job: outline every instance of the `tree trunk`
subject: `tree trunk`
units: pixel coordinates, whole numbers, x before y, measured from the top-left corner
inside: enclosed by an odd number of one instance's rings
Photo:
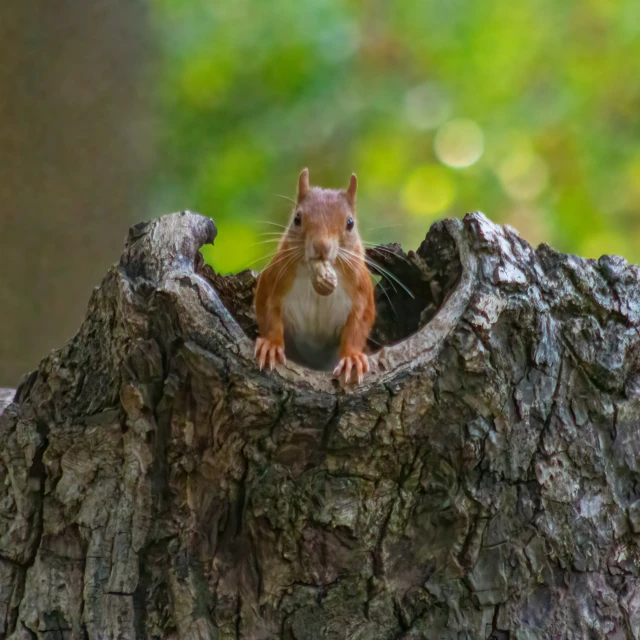
[[[147,201],[147,172],[152,158],[151,116],[152,74],[154,55],[146,0],[115,2],[108,0],[0,0],[0,387],[17,384],[21,374],[35,366],[41,357],[73,335],[83,316],[88,295],[121,250],[123,231],[138,219]]]
[[[393,245],[377,253],[416,296],[379,290],[379,317],[372,339],[387,345],[372,357],[373,372],[359,388],[345,388],[326,373],[306,370],[292,363],[273,372],[259,372],[253,358],[252,272],[222,278],[203,266],[198,249],[216,235],[211,220],[184,212],[132,228],[123,257],[95,291],[79,334],[26,377],[0,419],[0,630],[2,638],[85,639],[266,639],[617,638],[640,638],[640,463],[639,270],[614,256],[591,261],[559,254],[543,244],[535,251],[512,230],[494,225],[479,213],[434,225],[418,251],[405,256]]]

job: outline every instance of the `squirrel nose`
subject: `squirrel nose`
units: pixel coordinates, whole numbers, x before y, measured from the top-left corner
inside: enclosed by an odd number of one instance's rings
[[[326,260],[329,258],[330,248],[330,243],[326,240],[316,240],[313,244],[313,248],[316,259]]]

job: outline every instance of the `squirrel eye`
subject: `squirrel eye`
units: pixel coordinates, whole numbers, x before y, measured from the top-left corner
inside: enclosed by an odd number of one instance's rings
[[[352,217],[350,217],[347,221],[346,227],[348,231],[351,231],[354,227],[354,221]]]
[[[295,226],[300,226],[301,224],[301,215],[298,211],[295,216],[294,221]]]

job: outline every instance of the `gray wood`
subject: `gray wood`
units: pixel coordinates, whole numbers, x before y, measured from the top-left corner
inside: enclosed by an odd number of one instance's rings
[[[4,388],[0,388],[0,416],[6,407],[13,401],[15,393],[15,389]]]
[[[592,261],[558,253],[543,244],[535,251],[510,228],[497,226],[479,213],[435,225],[418,251],[386,263],[419,291],[415,305],[391,294],[373,336],[389,336],[418,317],[411,335],[371,357],[374,371],[360,388],[343,388],[326,373],[305,370],[292,363],[274,373],[259,373],[253,358],[251,295],[255,276],[250,271],[225,279],[204,268],[197,249],[216,235],[211,220],[186,212],[133,227],[121,259],[95,291],[79,334],[24,379],[0,422],[0,636],[13,638],[364,639],[517,638],[640,638],[639,536],[640,528],[640,338],[639,269],[614,256]]]

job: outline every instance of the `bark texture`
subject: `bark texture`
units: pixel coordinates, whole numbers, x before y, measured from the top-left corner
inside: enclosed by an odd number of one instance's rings
[[[185,212],[133,227],[122,258],[94,293],[79,334],[24,379],[0,421],[0,637],[16,639],[355,639],[604,638],[623,640],[640,637],[640,429],[640,322],[639,269],[614,256],[591,261],[557,253],[543,244],[535,251],[512,230],[494,225],[479,213],[434,225],[418,251],[405,256],[397,246],[378,251],[378,257],[415,292],[415,301],[398,291],[379,292],[379,319],[372,339],[385,345],[372,359],[374,372],[359,389],[346,389],[326,375],[290,364],[274,373],[259,373],[253,358],[252,272],[224,278],[203,267],[198,248],[215,237],[215,227],[209,219]]]

